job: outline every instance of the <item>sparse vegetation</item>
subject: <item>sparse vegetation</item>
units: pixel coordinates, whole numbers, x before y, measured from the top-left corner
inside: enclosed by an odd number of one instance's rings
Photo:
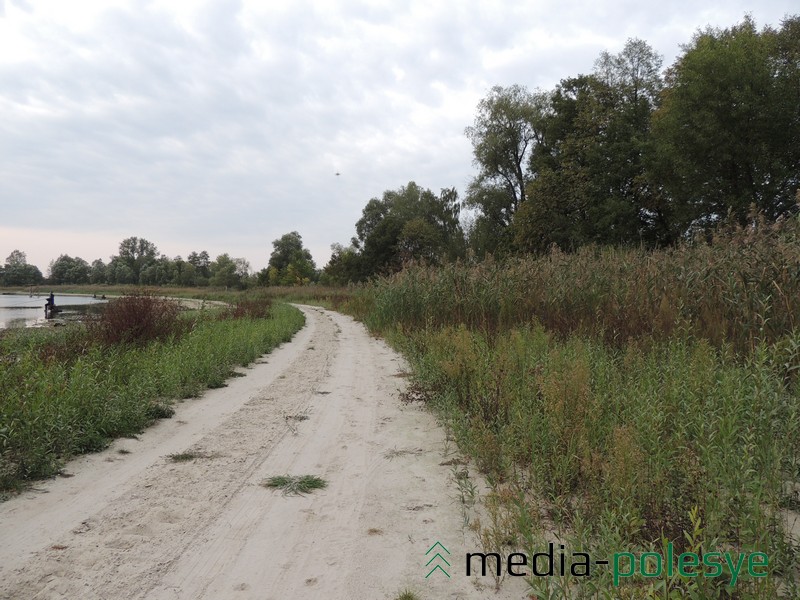
[[[263,483],[264,487],[281,489],[284,495],[303,495],[328,486],[325,480],[313,475],[292,476],[290,475],[272,476]]]
[[[185,452],[172,454],[167,457],[170,461],[176,463],[187,462],[199,459],[209,458],[212,456],[207,453],[198,451],[187,451]]]
[[[410,590],[406,589],[399,594],[394,600],[421,600],[421,597],[414,592]]]

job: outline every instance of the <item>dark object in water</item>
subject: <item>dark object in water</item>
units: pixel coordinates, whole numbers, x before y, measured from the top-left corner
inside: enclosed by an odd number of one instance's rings
[[[55,305],[54,298],[54,294],[51,292],[45,304],[45,319],[49,319],[62,310]]]

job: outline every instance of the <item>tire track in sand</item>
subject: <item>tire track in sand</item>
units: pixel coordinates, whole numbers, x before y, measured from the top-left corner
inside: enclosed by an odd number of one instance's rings
[[[403,359],[350,318],[314,307],[302,307],[308,324],[294,340],[267,357],[268,365],[257,365],[214,397],[215,389],[198,401],[204,408],[190,413],[192,402],[179,406],[170,432],[141,451],[121,458],[111,448],[86,465],[71,465],[81,486],[66,493],[59,479],[39,487],[57,496],[33,492],[0,505],[0,538],[17,542],[1,552],[0,598],[173,599],[391,599],[407,586],[426,598],[525,598],[521,585],[495,594],[490,577],[480,581],[464,577],[463,553],[479,550],[471,533],[465,530],[447,467],[441,466],[445,435],[424,408],[399,402]],[[261,486],[266,477],[285,474],[317,474],[328,481],[328,488],[303,497],[287,497]],[[451,580],[442,576],[425,579],[425,551],[438,540],[452,551]],[[188,450],[206,457],[174,464],[165,455]],[[115,462],[136,464],[117,475]],[[39,534],[26,542],[24,532],[35,527]],[[59,512],[59,494],[69,509]],[[308,420],[286,420],[301,414]],[[113,486],[102,482],[115,476]]]

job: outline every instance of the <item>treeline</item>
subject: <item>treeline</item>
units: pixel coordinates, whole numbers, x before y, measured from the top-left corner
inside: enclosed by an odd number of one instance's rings
[[[248,261],[243,258],[233,258],[227,252],[212,259],[207,251],[191,252],[185,260],[180,256],[171,258],[159,253],[157,246],[144,238],[130,237],[120,242],[118,254],[112,256],[107,264],[101,259],[94,260],[91,264],[82,258],[63,254],[51,261],[46,278],[37,267],[27,263],[26,252],[14,250],[0,269],[0,286],[20,286],[44,284],[91,284],[199,287],[215,287],[244,289],[255,286],[280,285],[302,285],[318,281],[319,274],[309,250],[304,247],[300,233],[291,232],[273,241],[273,250],[267,267],[256,273],[252,270]]]
[[[619,54],[601,53],[591,74],[564,78],[553,90],[532,92],[520,85],[493,88],[479,104],[474,122],[465,132],[472,144],[477,173],[460,203],[455,190],[443,190],[439,196],[412,183],[368,201],[349,247],[333,245],[333,256],[321,275],[329,283],[344,283],[398,271],[409,258],[434,263],[454,257],[543,253],[555,246],[567,252],[588,244],[663,247],[710,232],[724,224],[746,226],[754,213],[773,222],[796,210],[800,173],[800,16],[786,18],[778,29],[766,27],[759,31],[750,17],[730,28],[700,30],[669,69],[662,71],[662,59],[644,40],[630,39]],[[462,206],[472,210],[472,219],[458,219]]]
[[[131,237],[122,241],[119,247],[119,254],[112,256],[108,263],[99,258],[90,263],[80,257],[72,257],[64,253],[50,263],[46,278],[37,267],[27,264],[25,252],[14,250],[0,271],[0,285],[11,286],[48,284],[129,284],[155,286],[175,285],[188,287],[201,286],[230,287],[245,287],[250,276],[250,267],[245,259],[231,258],[226,252],[212,261],[206,251],[190,253],[186,259],[179,257],[171,258],[159,253],[156,245],[143,238]]]

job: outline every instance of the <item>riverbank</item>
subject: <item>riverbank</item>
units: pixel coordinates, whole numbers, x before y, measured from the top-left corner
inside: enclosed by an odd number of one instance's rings
[[[87,337],[86,329],[79,325],[23,331],[11,330],[0,338],[0,360],[3,366],[0,384],[0,490],[13,491],[31,480],[56,474],[69,457],[105,447],[113,438],[136,434],[154,420],[171,414],[173,402],[199,394],[203,389],[223,386],[235,367],[248,364],[290,338],[303,324],[302,313],[285,304],[274,304],[267,319],[216,311],[184,320],[182,336],[172,335],[145,343],[102,344]]]

